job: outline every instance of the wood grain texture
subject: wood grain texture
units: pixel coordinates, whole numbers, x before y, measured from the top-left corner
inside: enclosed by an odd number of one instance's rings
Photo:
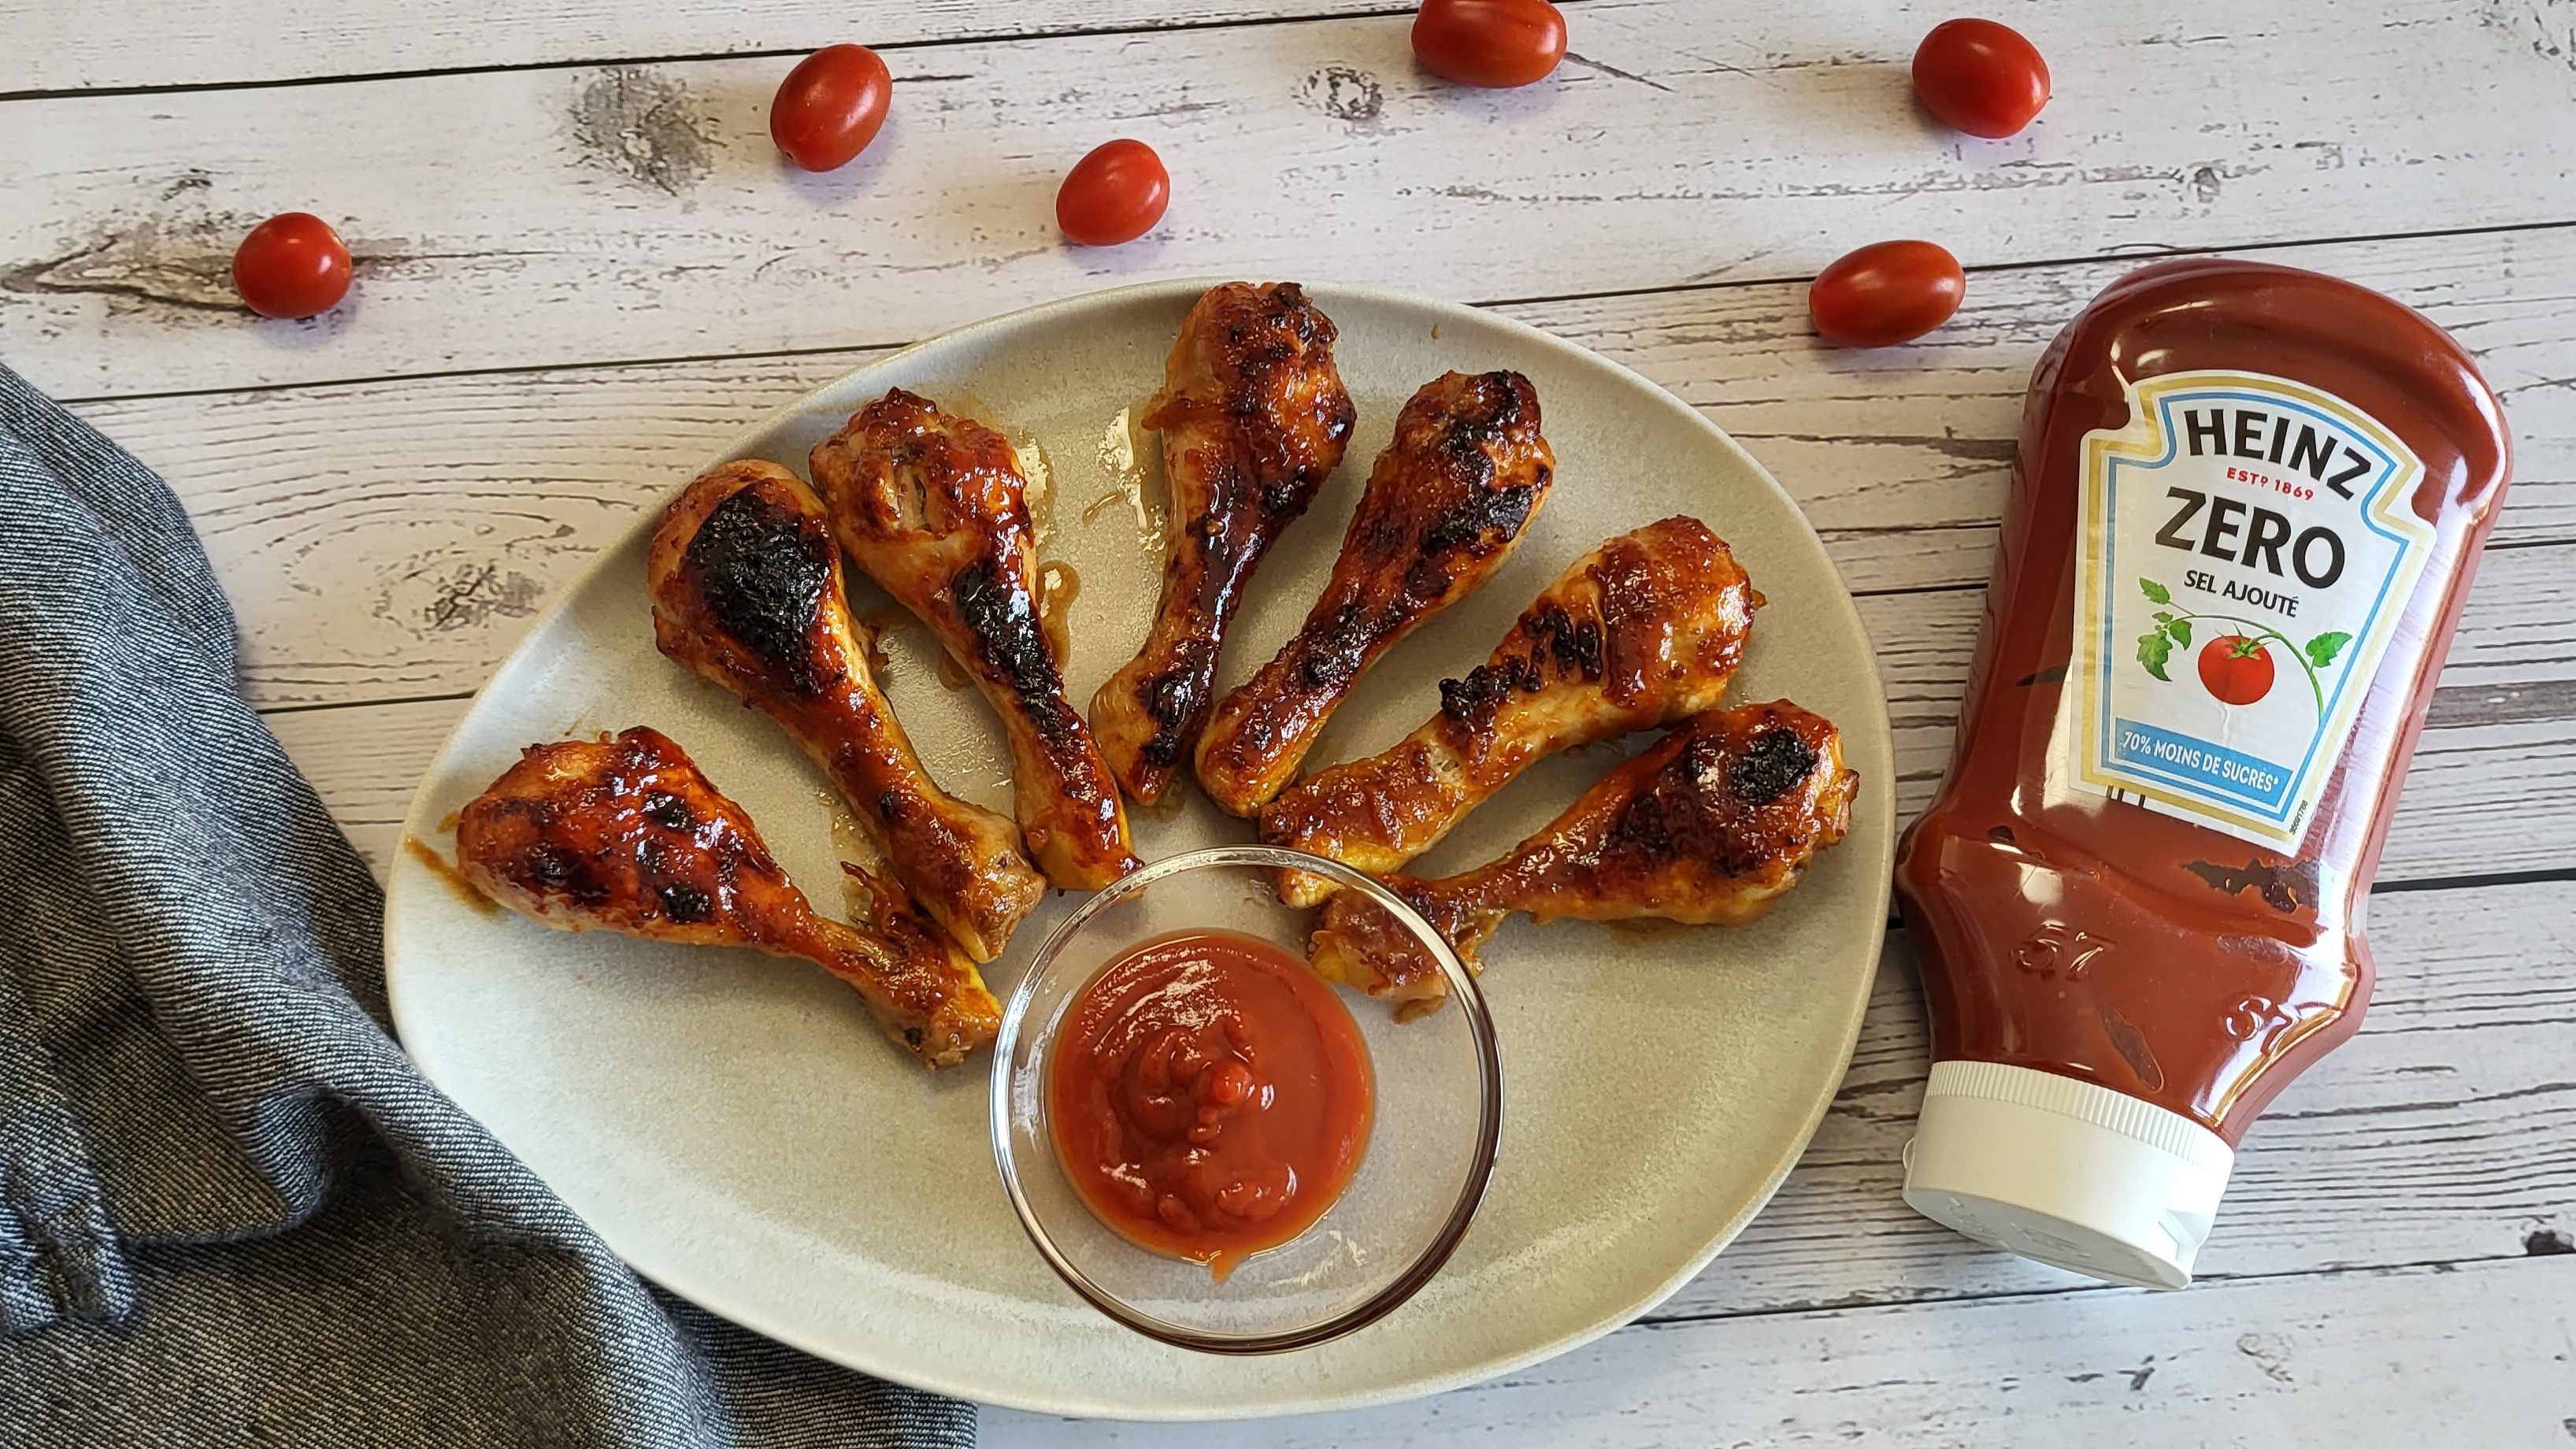
[[[1825,347],[1811,335],[1802,284],[1745,286],[1525,304],[1502,309],[1633,368],[1690,402],[1751,449],[1799,500],[1856,590],[1941,586],[1985,577],[2029,371],[2053,337],[2095,293],[2136,264],[2106,261],[1978,273],[1957,318],[1926,338],[1898,349],[1856,350]],[[2464,342],[2503,401],[2515,443],[2514,503],[2496,540],[2503,544],[2576,538],[2576,366],[2570,366],[2567,315],[2576,305],[2576,227],[2472,235],[2281,247],[2239,252],[2250,259],[2326,271],[2410,303]]]
[[[2052,11],[2049,50],[2062,75],[2116,77],[2116,84],[2068,85],[2024,136],[1983,143],[1938,130],[1915,106],[1900,63],[1925,22],[1864,7],[1717,7],[1686,0],[1629,0],[1585,8],[1581,64],[1521,93],[1469,92],[1416,71],[1402,16],[924,47],[894,53],[895,115],[869,157],[827,178],[788,173],[762,122],[777,66],[768,59],[487,72],[281,88],[39,99],[0,104],[0,154],[12,158],[12,205],[0,214],[0,348],[57,395],[82,396],[901,341],[1010,306],[1119,281],[1223,271],[1381,282],[1467,298],[1515,298],[1810,275],[1854,243],[1928,234],[1979,266],[2111,253],[2576,220],[2576,157],[2547,126],[2498,124],[2497,117],[2564,115],[2576,77],[2516,6],[2469,13],[2447,0],[2371,0],[2366,25],[2338,6],[2285,14],[2220,0]],[[361,258],[354,301],[312,324],[252,324],[230,297],[224,260],[249,220],[292,205],[331,212]],[[1175,177],[1172,215],[1147,241],[1102,252],[1060,244],[1049,199],[1072,159],[1116,133],[1161,147]]]
[[[1070,32],[1141,30],[1392,11],[1388,0],[1009,0],[908,0],[903,5],[855,6],[844,0],[762,0],[749,4],[638,5],[611,0],[572,0],[532,7],[503,0],[421,0],[400,6],[351,5],[339,0],[202,0],[158,14],[151,44],[137,44],[132,9],[118,5],[65,4],[34,8],[0,60],[0,93],[183,86],[657,57],[792,52],[848,41],[882,47]]]
[[[2082,1444],[2551,1446],[2575,1442],[2576,1255],[2454,1268],[2408,1268],[2205,1285],[2179,1294],[2109,1293],[1712,1320],[1626,1330],[1559,1359],[1456,1394],[1381,1410],[1275,1421],[1230,1434],[1275,1449],[1432,1449],[1469,1445],[1740,1446]],[[1207,1442],[1205,1426],[1075,1423],[989,1409],[981,1421],[986,1448],[1186,1449]]]
[[[461,692],[478,685],[545,598],[699,464],[769,410],[882,354],[856,351],[96,402],[77,410],[164,474],[187,502],[223,578],[256,582],[237,591],[254,698],[268,706]],[[1981,276],[1969,318],[1912,347],[1861,354],[1817,345],[1807,328],[1800,284],[1707,288],[1502,309],[1625,363],[1697,406],[1754,450],[1807,512],[1853,589],[1865,594],[1972,586],[1985,579],[2028,372],[2053,332],[2124,265],[2100,262]],[[2576,228],[2494,235],[2278,249],[2260,255],[2385,287],[2467,338],[2505,401],[2517,440],[2516,481],[2496,539],[2507,547],[2576,540],[2576,376],[2560,332],[2576,296]],[[2542,622],[2576,610],[2567,586],[2529,569]],[[2567,675],[2504,672],[2493,683]]]

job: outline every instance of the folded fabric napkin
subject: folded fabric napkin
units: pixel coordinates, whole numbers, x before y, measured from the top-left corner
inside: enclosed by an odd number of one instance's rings
[[[0,366],[0,934],[0,1440],[22,1446],[972,1445],[974,1409],[831,1366],[716,1319],[641,1282],[521,1164],[418,1073],[388,1032],[381,955],[381,893],[238,688],[235,623],[181,507],[155,475]]]

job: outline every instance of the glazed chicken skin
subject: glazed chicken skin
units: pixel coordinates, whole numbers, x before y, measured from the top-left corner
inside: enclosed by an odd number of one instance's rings
[[[1389,875],[1384,884],[1415,907],[1469,962],[1511,910],[1538,920],[1659,918],[1689,924],[1739,925],[1758,918],[1799,881],[1816,854],[1844,837],[1858,780],[1843,763],[1839,731],[1829,722],[1785,700],[1705,713],[1676,726],[1654,745],[1617,767],[1546,828],[1491,864],[1441,880]],[[1321,976],[1393,1000],[1407,1016],[1435,1008],[1447,993],[1446,978],[1385,910],[1347,891],[1330,899],[1310,941],[1310,963]]]
[[[1420,389],[1400,412],[1390,445],[1376,462],[1323,592],[1299,632],[1266,665],[1220,702],[1196,749],[1196,775],[1211,800],[1234,814],[1250,817],[1287,785],[1332,713],[1360,677],[1390,648],[1431,616],[1473,591],[1508,558],[1551,490],[1554,454],[1541,433],[1538,397],[1526,377],[1500,370],[1473,376],[1451,372]]]
[[[1041,619],[1035,587],[1035,547],[1019,468],[1007,439],[980,424],[942,412],[926,398],[896,389],[857,412],[843,429],[811,450],[810,465],[839,543],[880,586],[923,621],[1001,715],[1013,755],[1017,814],[1031,854],[1050,883],[1064,889],[1099,889],[1137,867],[1116,785],[1082,718],[1065,699],[1059,661]]]
[[[886,1032],[930,1068],[954,1065],[996,1034],[1001,1011],[974,967],[891,887],[847,866],[874,896],[869,919],[856,927],[818,915],[773,859],[740,807],[720,795],[676,744],[654,730],[637,726],[611,738],[536,745],[460,813],[457,829],[458,867],[465,879],[494,900],[561,930],[600,930],[685,944],[739,946],[815,962],[854,985]]]
[[[1009,819],[946,794],[927,774],[869,669],[866,648],[850,615],[840,554],[818,497],[788,470],[765,460],[725,463],[696,480],[669,506],[648,547],[648,581],[659,649],[774,718],[828,774],[907,892],[979,963],[993,960],[1044,893],[1044,881],[1021,855],[1018,829]]]
[[[1542,593],[1485,662],[1462,678],[1441,681],[1439,713],[1397,745],[1377,755],[1330,768],[1286,791],[1260,812],[1263,841],[1332,857],[1372,875],[1393,871],[1433,846],[1472,810],[1531,764],[1559,751],[1672,722],[1717,707],[1736,668],[1759,597],[1723,542],[1696,518],[1673,517],[1609,539]],[[1291,872],[1280,882],[1283,901],[1300,908],[1317,904],[1332,888],[1321,877]]]
[[[1306,511],[1322,482],[1340,464],[1357,414],[1334,366],[1335,327],[1295,284],[1233,283],[1212,288],[1191,308],[1167,361],[1165,382],[1142,417],[1160,435],[1169,497],[1162,592],[1155,619],[1139,654],[1102,684],[1092,703],[1091,723],[1104,756],[1131,799],[1157,804],[1198,739],[1214,700],[1214,681],[1227,629],[1250,577],[1277,536]]]

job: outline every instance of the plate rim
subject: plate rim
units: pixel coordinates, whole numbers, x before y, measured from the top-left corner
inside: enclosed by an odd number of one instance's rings
[[[527,1170],[631,1271],[705,1311],[822,1360],[895,1383],[979,1404],[1042,1415],[1138,1422],[1222,1422],[1382,1407],[1489,1381],[1580,1348],[1650,1313],[1708,1266],[1770,1202],[1806,1150],[1841,1091],[1875,987],[1865,984],[1845,1016],[1835,1069],[1743,1208],[1676,1269],[1631,1302],[1531,1349],[1374,1389],[1286,1398],[1266,1405],[1139,1406],[1073,1393],[1045,1396],[1000,1392],[967,1376],[892,1371],[731,1300],[713,1285],[684,1282],[691,1275],[646,1267],[629,1245],[589,1222],[531,1167]],[[985,317],[894,349],[824,381],[760,415],[673,483],[529,617],[518,641],[476,689],[414,786],[400,829],[402,839],[434,840],[432,786],[442,779],[486,693],[524,664],[540,634],[641,536],[655,528],[662,507],[704,471],[745,455],[750,443],[809,409],[816,397],[929,348],[1042,323],[1057,314],[1191,298],[1234,277],[1209,275],[1147,282],[1078,293]],[[1760,460],[1692,403],[1615,359],[1498,310],[1387,287],[1330,281],[1302,283],[1308,290],[1373,305],[1430,311],[1517,334],[1526,342],[1607,370],[1687,416],[1710,440],[1744,464],[1786,504],[1808,542],[1832,571],[1842,619],[1869,656],[1873,687],[1868,718],[1859,722],[1890,767],[1885,778],[1860,784],[1872,838],[1874,852],[1891,856],[1895,845],[1894,748],[1883,667],[1848,584],[1804,509]],[[432,1086],[447,1096],[435,1049],[426,1050],[405,1031],[406,1000],[393,928],[398,903],[443,884],[406,849],[395,850],[387,873],[383,946],[386,998],[397,1041]],[[1875,874],[1873,916],[1888,919],[1893,877],[1883,868]],[[1872,983],[1884,952],[1884,930],[1869,973]],[[475,1118],[505,1151],[516,1151]]]

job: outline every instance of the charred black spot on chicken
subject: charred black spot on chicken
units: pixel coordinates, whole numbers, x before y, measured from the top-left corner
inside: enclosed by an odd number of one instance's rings
[[[1493,488],[1480,481],[1467,498],[1440,516],[1423,536],[1423,548],[1427,554],[1465,546],[1496,547],[1514,540],[1530,516],[1534,503],[1549,482],[1549,470],[1543,465],[1534,469],[1534,486]],[[1474,455],[1484,461],[1484,472],[1489,480],[1492,472],[1492,462],[1481,451]]]
[[[1506,429],[1522,420],[1525,406],[1534,403],[1534,393],[1525,379],[1513,371],[1496,370],[1469,378],[1460,405],[1454,412],[1453,436],[1463,435],[1481,444],[1499,441]]]
[[[1610,847],[1650,858],[1693,857],[1731,874],[1754,868],[1764,845],[1758,834],[1748,834],[1742,827],[1748,809],[1758,809],[1784,796],[1811,773],[1818,759],[1816,751],[1792,729],[1774,728],[1759,732],[1739,748],[1717,733],[1696,734],[1622,810],[1608,832]]]
[[[656,790],[646,796],[641,811],[647,819],[665,829],[677,832],[685,832],[695,827],[695,817],[687,803],[678,796],[667,791]]]
[[[704,921],[712,915],[712,900],[705,891],[686,883],[673,882],[660,885],[657,895],[664,915],[672,922],[686,924]]]
[[[952,577],[951,588],[960,619],[974,637],[984,664],[1005,681],[1027,710],[1032,723],[1051,741],[1064,737],[1070,715],[1061,704],[1061,678],[1044,640],[1041,623],[1029,591],[1003,576],[997,564],[990,557],[979,559]]]
[[[539,843],[529,850],[526,860],[528,878],[538,886],[585,904],[595,904],[609,898],[610,890],[588,863],[572,853],[548,843]]]
[[[528,851],[525,858],[526,876],[535,883],[560,890],[569,886],[579,864],[559,849],[549,844],[539,844]],[[544,827],[540,818],[539,829]]]
[[[1500,705],[1515,692],[1535,693],[1547,683],[1545,669],[1532,659],[1516,655],[1475,667],[1464,678],[1440,680],[1441,714],[1476,736],[1491,732]]]
[[[1300,642],[1306,649],[1299,673],[1300,681],[1310,690],[1334,690],[1348,683],[1358,670],[1373,636],[1363,609],[1357,605],[1346,605],[1336,612],[1326,629],[1310,631]]]
[[[1589,617],[1577,622],[1563,608],[1550,604],[1523,621],[1522,630],[1551,655],[1559,672],[1596,682],[1603,674],[1603,640],[1600,622]]]
[[[1817,752],[1793,730],[1776,728],[1758,733],[1747,750],[1729,773],[1729,786],[1735,797],[1747,804],[1760,807],[1778,799],[1808,779],[1818,760]]]
[[[1186,651],[1182,665],[1141,683],[1138,690],[1139,701],[1158,728],[1138,752],[1141,758],[1154,766],[1167,768],[1176,765],[1187,753],[1186,737],[1191,723],[1206,704],[1211,692],[1209,670],[1193,656],[1205,651]]]
[[[832,544],[820,525],[772,498],[757,486],[739,489],[711,510],[689,542],[685,565],[696,571],[711,615],[726,632],[765,663],[782,671],[794,687],[809,692],[817,687],[811,650],[804,646],[830,578]]]

